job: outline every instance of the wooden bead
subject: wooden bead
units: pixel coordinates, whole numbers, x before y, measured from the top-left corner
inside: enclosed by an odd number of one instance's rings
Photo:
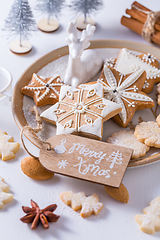
[[[22,41],[21,47],[20,45],[20,41],[18,40],[11,42],[9,46],[10,50],[14,53],[19,54],[29,53],[27,52],[31,51],[32,47],[33,46],[29,43],[31,42],[26,41]]]
[[[29,177],[36,180],[46,180],[52,178],[54,175],[54,173],[47,170],[40,164],[39,160],[38,160],[33,157],[27,157],[23,159],[21,163],[21,168],[24,174],[25,174]]]
[[[59,27],[59,23],[55,20],[50,19],[48,24],[48,19],[43,19],[41,20],[37,23],[39,29],[44,32],[48,33],[56,31]]]

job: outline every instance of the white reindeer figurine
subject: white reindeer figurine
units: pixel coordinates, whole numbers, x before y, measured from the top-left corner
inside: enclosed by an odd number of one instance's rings
[[[67,43],[69,47],[69,57],[68,64],[65,75],[64,79],[64,83],[73,87],[77,87],[78,85],[89,81],[98,73],[102,66],[103,62],[99,55],[98,55],[96,51],[89,49],[84,51],[84,49],[88,48],[90,45],[89,38],[93,36],[95,30],[95,26],[91,26],[90,24],[87,25],[86,30],[83,30],[79,39],[78,36],[79,34],[77,29],[76,28],[76,22],[71,22],[69,25],[68,30],[68,36],[66,39]]]

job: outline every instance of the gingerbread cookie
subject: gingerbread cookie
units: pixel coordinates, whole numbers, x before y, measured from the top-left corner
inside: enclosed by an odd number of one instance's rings
[[[23,87],[21,90],[22,93],[34,99],[35,104],[40,107],[41,106],[49,104],[54,104],[59,101],[59,93],[62,85],[64,85],[61,80],[60,76],[48,78],[45,78],[41,77],[34,73],[32,77],[31,81],[28,85]]]
[[[143,92],[141,90],[143,86],[146,76],[146,74],[144,70],[137,70],[136,72],[125,75],[108,66],[105,64],[99,79],[97,81],[102,84],[102,85],[104,89],[104,97],[109,100],[113,101],[120,105],[122,107],[122,111],[117,115],[113,118],[117,123],[123,127],[126,127],[133,117],[136,110],[138,110],[148,108],[152,108],[154,105],[154,101]]]
[[[9,193],[8,194],[9,188],[9,186],[5,183],[3,178],[0,176],[0,208],[1,210],[4,206],[4,204],[6,204],[12,201],[13,199],[13,195]]]
[[[80,215],[84,218],[88,217],[92,214],[93,214],[97,215],[101,210],[103,208],[103,204],[99,202],[99,198],[98,197],[95,193],[88,197],[87,198],[84,192],[76,193],[72,192],[74,191],[68,191],[70,192],[61,193],[60,196],[61,199],[66,205],[71,206],[74,211],[77,211],[81,209]]]
[[[0,157],[2,157],[2,160],[5,161],[10,160],[14,158],[15,158],[15,153],[17,153],[20,147],[20,144],[16,142],[14,142],[14,138],[11,136],[7,135],[7,133],[3,131],[0,130]]]
[[[121,111],[121,106],[111,101],[107,100],[103,97],[103,86],[99,83],[87,85],[82,85],[79,89],[68,86],[62,86],[60,91],[59,102],[49,108],[40,115],[41,118],[47,121],[57,125],[57,134],[75,134],[97,139],[101,139],[103,131],[103,122],[109,119]]]
[[[54,173],[49,171],[43,167],[40,163],[38,159],[36,159],[33,157],[27,157],[23,159],[21,163],[21,168],[24,173],[25,174],[29,177],[33,179],[40,180],[46,180],[52,178],[54,175]]]
[[[149,234],[153,234],[156,231],[160,231],[160,197],[156,197],[155,199],[150,202],[149,206],[143,209],[144,214],[139,214],[135,216],[135,220],[140,224],[140,229],[144,232]]]
[[[135,131],[135,133],[134,133],[137,139],[141,142],[146,144],[146,145],[158,148],[160,148],[160,127],[159,127],[157,122],[151,121],[147,122],[143,122],[136,126]]]
[[[131,158],[134,159],[141,157],[145,155],[148,150],[149,152],[150,147],[146,145],[145,144],[138,141],[134,134],[134,131],[130,130],[132,131],[120,131],[112,134],[107,140],[107,142],[112,144],[121,146],[123,147],[132,148],[133,150]]]
[[[116,61],[115,65],[115,69],[120,72],[124,74],[126,74],[142,69],[146,71],[146,79],[143,86],[142,91],[144,91],[146,93],[150,93],[153,89],[154,84],[160,82],[160,70],[158,69],[159,65],[158,61],[156,59],[153,55],[149,54],[142,54],[139,56],[136,55],[131,52],[125,48],[122,48],[120,52]]]

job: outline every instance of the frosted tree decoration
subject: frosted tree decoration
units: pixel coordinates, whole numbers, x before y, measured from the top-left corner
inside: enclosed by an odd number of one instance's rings
[[[41,19],[38,23],[38,27],[41,31],[48,32],[52,32],[58,29],[59,25],[59,23],[53,18],[57,18],[61,11],[64,4],[65,0],[37,0],[37,4],[35,9],[41,13],[42,14],[47,16],[47,18],[43,19]]]
[[[95,26],[91,26],[90,24],[87,25],[86,30],[83,30],[79,39],[79,33],[76,27],[76,22],[71,22],[67,30],[68,32],[68,36],[66,39],[67,43],[69,47],[69,56],[68,63],[64,79],[64,83],[73,87],[77,87],[78,85],[89,81],[98,73],[102,66],[103,62],[101,58],[97,53],[95,50],[89,49],[88,49],[84,51],[84,49],[88,48],[90,45],[89,39],[93,35],[95,30]]]
[[[10,12],[6,20],[5,21],[5,28],[4,30],[9,32],[9,37],[12,37],[19,36],[19,40],[18,41],[14,41],[10,43],[10,50],[16,53],[25,53],[31,50],[32,46],[31,45],[27,40],[31,35],[31,31],[32,32],[36,30],[36,23],[33,16],[30,6],[27,0],[15,0],[12,5],[11,8]]]
[[[122,155],[123,154],[119,152],[119,149],[116,153],[115,150],[106,160],[109,162],[111,162],[110,169],[113,169],[114,165],[117,164],[122,164],[122,159],[123,161]]]
[[[70,6],[76,13],[77,15],[82,14],[83,16],[78,18],[77,21],[77,28],[81,30],[85,29],[87,25],[88,24],[95,25],[95,24],[94,20],[89,17],[91,13],[93,13],[101,9],[103,5],[103,1],[101,0],[72,0]]]

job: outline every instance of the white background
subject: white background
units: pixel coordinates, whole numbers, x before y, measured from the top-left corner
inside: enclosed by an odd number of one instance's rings
[[[10,187],[10,191],[14,196],[14,200],[0,211],[0,239],[7,240],[14,239],[18,240],[39,239],[58,239],[62,240],[67,239],[78,239],[76,240],[89,239],[93,240],[102,239],[128,239],[133,240],[138,239],[147,240],[160,238],[160,232],[155,233],[154,236],[148,235],[140,231],[138,224],[134,221],[135,214],[142,213],[142,209],[147,206],[152,199],[160,195],[160,176],[159,172],[160,166],[160,162],[146,166],[127,170],[123,182],[129,191],[130,199],[128,204],[123,204],[113,199],[105,192],[104,187],[99,185],[56,175],[52,179],[45,181],[36,181],[27,177],[21,170],[20,164],[23,158],[28,156],[21,144],[20,151],[16,154],[16,158],[10,161],[4,162],[0,159],[0,176],[3,176],[5,180]],[[10,40],[5,38],[6,32],[0,30],[0,66],[5,68],[10,71],[13,77],[13,84],[12,89],[21,75],[32,63],[45,54],[55,49],[65,45],[66,29],[70,21],[74,19],[74,13],[65,8],[59,18],[60,26],[59,30],[50,34],[46,34],[38,31],[30,38],[33,48],[31,52],[22,56],[13,54],[8,47]],[[131,7],[132,0],[104,0],[104,8],[95,15],[93,17],[97,24],[97,29],[92,39],[118,39],[135,41],[148,44],[140,36],[121,25],[120,20],[126,9]],[[86,219],[81,218],[78,212],[74,212],[71,208],[66,206],[59,198],[60,193],[71,190],[76,192],[83,191],[88,195],[96,192],[105,206],[98,216],[92,216]],[[57,223],[50,223],[50,228],[46,231],[40,226],[35,230],[31,230],[29,225],[23,223],[19,220],[24,214],[21,208],[22,205],[26,206],[30,206],[30,198],[35,201],[43,208],[51,204],[56,203],[58,207],[55,212],[61,216]],[[20,132],[13,118],[11,108],[11,104],[7,98],[0,101],[0,129],[7,132],[10,135],[14,136],[15,140],[20,143]],[[4,1],[0,0],[0,29],[4,28],[4,20],[7,16],[13,0]],[[160,10],[159,0],[148,1],[139,1],[149,8],[155,11]],[[42,17],[34,11],[36,2],[35,0],[29,1],[32,8],[36,21]],[[32,145],[28,145],[31,151],[32,151]],[[156,50],[159,51],[159,46]]]

